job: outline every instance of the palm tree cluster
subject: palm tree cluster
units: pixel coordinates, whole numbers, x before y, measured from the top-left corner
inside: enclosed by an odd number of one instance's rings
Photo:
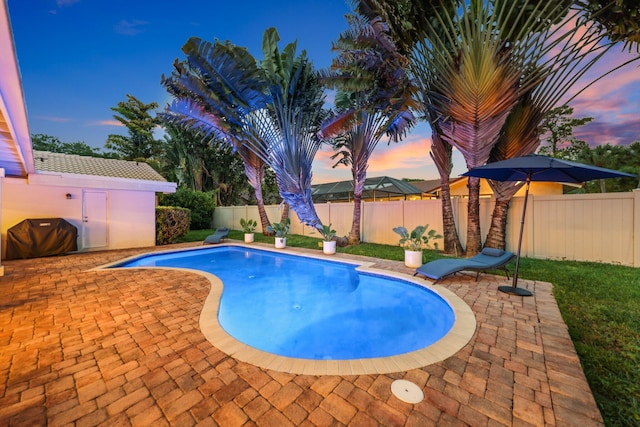
[[[410,0],[353,0],[354,13],[346,16],[348,27],[333,45],[336,56],[329,70],[315,71],[305,52],[296,55],[296,42],[279,49],[277,31],[272,27],[263,33],[263,59],[259,63],[246,49],[226,42],[189,39],[182,49],[186,59],[174,63],[173,72],[161,82],[175,99],[162,115],[163,120],[209,141],[221,142],[233,148],[243,160],[245,173],[256,194],[263,230],[270,226],[260,194],[266,166],[274,170],[280,196],[297,214],[302,223],[321,231],[322,227],[311,198],[311,164],[323,141],[334,146],[336,165],[350,166],[354,182],[354,218],[349,237],[338,242],[356,244],[360,242],[360,201],[369,158],[384,135],[392,142],[399,142],[420,117],[428,122],[432,130],[431,155],[441,176],[445,252],[472,255],[480,251],[484,242],[480,233],[479,179],[469,178],[467,246],[463,248],[454,222],[449,187],[453,148],[461,152],[468,168],[535,152],[540,144],[541,123],[548,113],[580,92],[570,93],[586,72],[620,41],[629,49],[638,46],[640,25],[625,14],[640,14],[637,0],[615,0],[607,4],[586,0],[438,0],[417,2]],[[484,241],[487,246],[505,248],[506,216],[510,200],[522,184],[490,182],[496,198],[491,227]],[[336,90],[334,109],[330,111],[324,109],[324,87]]]
[[[278,47],[279,38],[275,28],[265,30],[263,41],[263,59],[260,66],[247,50],[227,42],[208,42],[195,37],[188,40],[182,49],[187,58],[183,61],[176,61],[171,76],[162,78],[162,83],[176,99],[162,116],[167,122],[197,130],[213,140],[220,139],[234,147],[243,159],[247,176],[256,193],[263,230],[268,229],[269,221],[263,207],[260,188],[266,163],[275,171],[280,194],[286,203],[292,207],[303,223],[315,228],[322,227],[311,199],[311,164],[321,143],[317,135],[323,116],[324,95],[318,77],[304,51],[296,57],[296,43],[289,43],[281,53]]]
[[[618,37],[609,38],[612,19],[612,4],[596,10],[591,2],[531,0],[500,0],[478,1],[435,0],[426,2],[361,0],[357,2],[357,11],[371,20],[383,19],[388,25],[391,36],[402,53],[408,57],[410,74],[418,84],[422,112],[431,126],[433,135],[432,156],[440,173],[443,186],[443,205],[445,252],[463,253],[452,216],[448,190],[452,148],[459,149],[469,169],[490,162],[533,153],[540,144],[540,125],[546,114],[560,103],[585,73],[620,40],[637,41],[637,28],[626,27],[618,33]],[[486,238],[486,246],[505,248],[506,217],[509,201],[522,184],[490,182],[496,198],[491,227]],[[471,255],[479,252],[482,246],[479,209],[479,179],[469,178],[468,222],[466,254]]]

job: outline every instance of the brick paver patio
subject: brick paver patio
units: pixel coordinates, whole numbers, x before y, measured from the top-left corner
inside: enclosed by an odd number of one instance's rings
[[[377,426],[602,426],[603,422],[548,283],[526,282],[535,295],[529,299],[499,293],[495,287],[506,279],[484,274],[477,283],[471,277],[457,276],[441,283],[469,304],[477,318],[476,334],[462,350],[444,361],[415,370],[381,375],[336,376],[296,375],[261,369],[227,356],[206,340],[198,326],[199,313],[209,290],[209,282],[199,275],[167,270],[129,270],[87,271],[97,266],[157,248],[92,253],[5,262],[5,276],[0,278],[0,426],[71,425],[81,426],[112,425],[234,426],[239,425],[278,426]],[[408,379],[423,389],[426,398],[416,405],[403,402],[391,393],[390,385],[396,379]],[[401,262],[374,260],[376,267],[412,274]]]

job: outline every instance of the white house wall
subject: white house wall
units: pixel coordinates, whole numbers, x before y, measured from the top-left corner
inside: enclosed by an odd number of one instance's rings
[[[30,218],[62,218],[77,227],[79,235],[78,244],[79,251],[86,250],[82,245],[83,188],[57,185],[52,186],[29,183],[26,179],[12,178],[3,178],[2,201],[2,220],[1,225],[3,258],[5,251],[7,230],[23,220]],[[91,191],[104,191],[107,196],[107,217],[108,237],[107,246],[99,249],[116,249],[155,246],[155,193],[151,191],[135,191],[91,188]],[[71,194],[71,199],[67,199],[66,194]]]
[[[155,246],[155,193],[151,192],[123,191],[108,191],[108,214],[109,232],[108,237],[109,249],[116,249]]]

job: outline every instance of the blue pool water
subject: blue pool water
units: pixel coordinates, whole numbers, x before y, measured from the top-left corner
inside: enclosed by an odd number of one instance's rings
[[[282,356],[310,359],[332,359],[341,360],[393,356],[427,347],[446,335],[453,325],[454,313],[449,304],[435,292],[410,282],[356,271],[354,265],[245,248],[224,246],[203,250],[194,250],[144,256],[115,267],[154,266],[189,268],[209,272],[219,277],[224,285],[218,317],[221,326],[236,339],[252,347]]]

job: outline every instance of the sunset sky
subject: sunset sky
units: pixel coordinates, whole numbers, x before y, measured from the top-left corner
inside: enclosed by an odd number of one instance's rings
[[[30,131],[59,137],[64,142],[82,141],[94,147],[102,148],[109,134],[127,132],[113,118],[111,109],[130,94],[146,103],[157,101],[162,108],[170,99],[160,82],[161,75],[170,73],[174,59],[184,59],[180,48],[190,36],[211,40],[228,40],[246,48],[260,60],[262,35],[266,27],[276,27],[281,37],[281,47],[296,39],[299,51],[305,49],[317,68],[327,67],[332,59],[331,44],[345,27],[344,14],[350,12],[345,0],[289,0],[222,2],[217,0],[147,1],[113,0],[106,2],[86,0],[7,0],[22,78]],[[577,117],[594,116],[594,122],[576,131],[577,136],[592,145],[608,143],[627,144],[640,139],[640,72],[637,64],[632,64],[591,86],[571,103]],[[370,162],[368,176],[388,175],[398,178],[436,179],[439,175],[429,156],[430,132],[428,125],[422,123],[401,143],[388,145],[384,140]],[[342,166],[332,170],[331,151],[324,147],[318,154],[313,169],[315,183],[351,178],[349,170]],[[591,79],[630,57],[617,51],[602,59],[590,74]],[[454,177],[467,169],[457,152],[454,158]]]

